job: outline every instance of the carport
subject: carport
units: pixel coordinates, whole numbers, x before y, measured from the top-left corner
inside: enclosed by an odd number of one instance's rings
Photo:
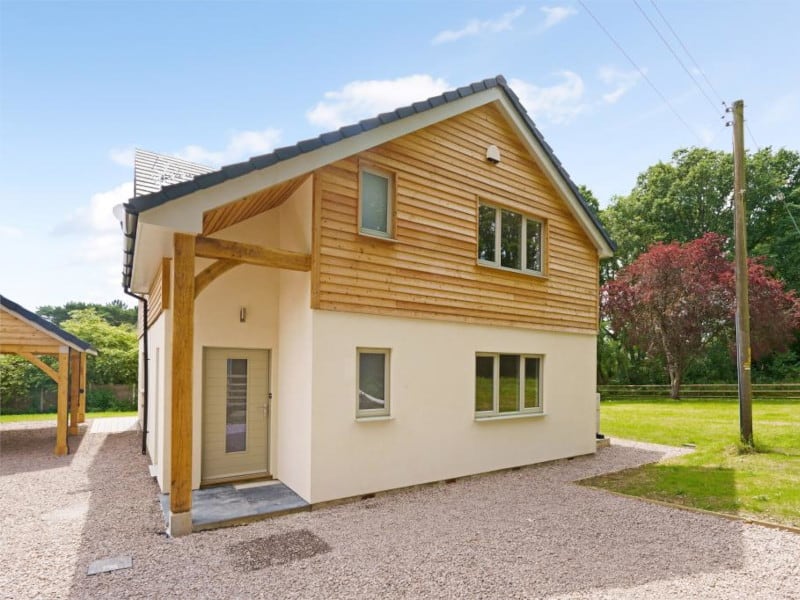
[[[65,331],[49,321],[0,294],[0,354],[15,354],[24,358],[36,366],[56,382],[58,387],[56,439],[54,452],[58,457],[68,453],[67,435],[78,435],[78,424],[85,421],[86,393],[86,359],[88,354],[96,356],[97,352],[90,344]],[[57,365],[52,366],[43,360],[43,356],[57,356]]]

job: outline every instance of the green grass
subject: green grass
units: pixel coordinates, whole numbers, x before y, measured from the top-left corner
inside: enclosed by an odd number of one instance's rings
[[[0,414],[0,423],[11,422],[40,421],[55,421],[57,417],[56,413],[37,413],[33,414]],[[120,412],[108,411],[103,412],[92,412],[86,413],[86,419],[115,417],[132,416],[138,415],[136,411],[124,411]]]
[[[603,401],[601,409],[601,431],[608,436],[676,446],[687,444],[697,445],[694,453],[667,461],[590,479],[583,483],[623,493],[720,512],[800,527],[800,401],[754,401],[753,413],[755,452],[739,444],[738,401],[732,400],[671,401],[667,400]]]

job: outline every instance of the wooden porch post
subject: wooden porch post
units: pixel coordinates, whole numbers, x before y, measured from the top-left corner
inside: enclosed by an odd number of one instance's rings
[[[67,420],[68,389],[69,385],[68,375],[69,369],[69,356],[67,348],[63,347],[59,351],[58,373],[57,427],[56,436],[55,454],[59,456],[67,455],[67,431],[68,427]]]
[[[78,423],[85,423],[86,401],[87,381],[86,377],[87,369],[87,354],[83,351],[80,355],[80,385],[79,400]]]
[[[69,379],[70,383],[69,398],[70,415],[69,422],[69,435],[75,435],[79,434],[78,425],[80,386],[80,353],[70,348],[69,355],[70,362],[69,369]]]
[[[176,232],[174,236],[174,253],[173,266],[174,270],[171,375],[172,385],[171,422],[171,462],[170,507],[168,533],[174,537],[191,533],[192,475],[193,346],[195,282],[194,264],[195,260],[195,236]]]

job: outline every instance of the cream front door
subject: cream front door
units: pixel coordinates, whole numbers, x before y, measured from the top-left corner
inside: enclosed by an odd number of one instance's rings
[[[207,483],[231,478],[268,475],[269,423],[269,352],[264,350],[215,348],[204,348],[204,368],[202,442],[202,463],[201,476],[203,483]]]

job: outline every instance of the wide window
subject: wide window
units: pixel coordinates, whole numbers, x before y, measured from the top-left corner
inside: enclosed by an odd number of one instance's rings
[[[543,270],[543,225],[541,221],[529,218],[519,213],[485,204],[480,204],[478,218],[478,261],[482,264],[515,270],[541,274]]]
[[[360,176],[359,228],[361,233],[388,238],[392,237],[392,198],[393,192],[392,177],[388,174],[372,170],[361,169]]]
[[[476,355],[475,384],[475,412],[477,417],[485,417],[542,412],[541,387],[541,357],[515,354],[500,354],[480,353]]]
[[[357,349],[357,379],[358,385],[356,403],[356,417],[376,417],[389,415],[389,363],[390,351],[386,349]]]

